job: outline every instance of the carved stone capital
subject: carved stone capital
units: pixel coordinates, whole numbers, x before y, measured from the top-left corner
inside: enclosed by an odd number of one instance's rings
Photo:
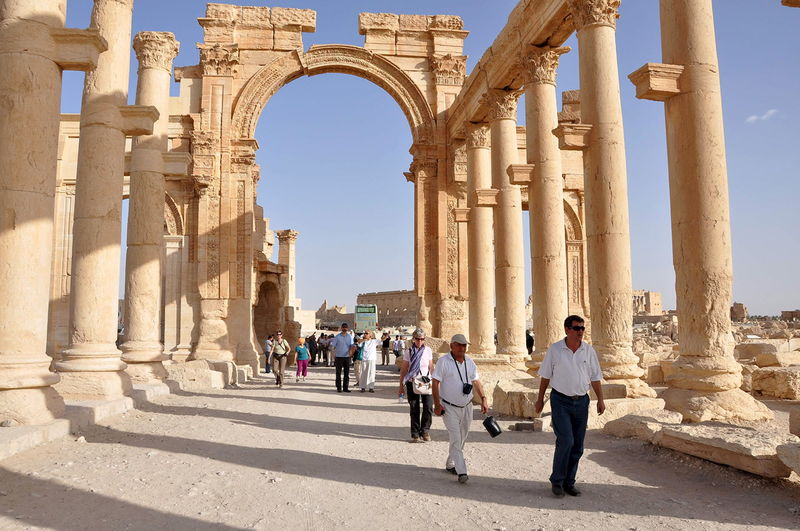
[[[545,84],[556,85],[556,78],[559,59],[561,55],[570,51],[571,47],[548,47],[528,46],[525,54],[522,59],[521,64],[525,84]]]
[[[192,151],[193,155],[215,155],[219,149],[219,140],[213,131],[196,130],[191,133]]]
[[[410,171],[415,177],[415,182],[423,181],[429,178],[434,178],[437,174],[437,169],[438,165],[436,159],[425,159],[415,158],[410,165]]]
[[[276,235],[278,236],[280,244],[291,243],[295,243],[300,232],[290,229],[285,230],[276,231]]]
[[[489,127],[484,123],[474,123],[470,122],[466,124],[467,140],[467,149],[484,148],[489,148],[491,147]]]
[[[507,119],[517,120],[517,109],[518,99],[522,92],[518,90],[494,89],[489,89],[482,99],[483,103],[488,106],[490,120]]]
[[[588,26],[597,25],[601,25],[616,28],[616,20],[619,16],[618,10],[622,0],[567,0],[568,5],[573,18],[575,28],[579,31]]]
[[[235,75],[239,62],[239,54],[238,45],[234,43],[225,45],[217,43],[212,45],[198,44],[200,51],[200,63],[204,75],[227,76]]]
[[[171,73],[172,67],[172,63],[179,51],[179,43],[175,38],[174,34],[170,32],[143,31],[136,34],[134,40],[133,45],[139,64],[139,70],[147,68],[161,69]]]
[[[443,85],[462,86],[466,75],[466,56],[455,56],[451,54],[430,58],[431,70],[434,75],[435,81],[437,85]]]

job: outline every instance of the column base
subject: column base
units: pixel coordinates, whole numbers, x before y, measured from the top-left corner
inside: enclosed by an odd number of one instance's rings
[[[43,387],[19,389],[8,389],[0,390],[0,421],[10,420],[22,425],[35,425],[48,423],[63,415],[65,406],[63,397],[51,386]]]
[[[624,385],[627,389],[627,398],[657,398],[657,393],[647,383],[639,378],[629,378],[607,379],[607,378],[603,381],[608,384]]]
[[[188,345],[182,345],[177,346],[170,354],[170,359],[177,362],[185,362],[190,358],[191,354],[191,347]]]
[[[165,366],[160,360],[156,362],[129,363],[125,371],[133,383],[156,383],[164,381],[167,377],[167,372]]]
[[[132,384],[130,376],[123,370],[117,371],[75,372],[61,372],[61,382],[54,387],[66,400],[113,400],[129,395],[132,390]]]
[[[189,361],[196,360],[225,361],[235,361],[235,354],[229,350],[206,349],[199,345],[191,354],[188,359]]]
[[[715,420],[727,421],[734,420],[757,421],[774,419],[774,415],[765,405],[755,399],[750,395],[739,389],[733,389],[715,392],[707,392],[674,388],[669,388],[661,395],[666,403],[666,409],[682,413],[684,421],[693,422],[699,422]]]
[[[144,341],[127,341],[120,346],[122,353],[121,360],[126,363],[145,363],[160,362],[168,358],[163,353],[163,346],[160,342]]]

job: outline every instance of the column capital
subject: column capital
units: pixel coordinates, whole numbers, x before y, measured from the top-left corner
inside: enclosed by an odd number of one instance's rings
[[[278,237],[281,244],[288,243],[295,243],[300,232],[290,229],[278,231],[275,233]]]
[[[466,75],[466,56],[460,55],[447,54],[445,55],[430,57],[431,70],[437,85],[443,85],[462,86]]]
[[[516,121],[517,117],[517,110],[518,98],[523,92],[519,90],[495,89],[489,89],[480,101],[489,108],[489,120],[512,119]]]
[[[598,25],[616,28],[616,20],[619,16],[618,10],[622,0],[567,0],[568,5],[573,18],[575,29],[579,31],[589,26]]]
[[[174,34],[169,32],[143,31],[136,34],[134,38],[133,45],[139,64],[139,70],[147,68],[161,69],[171,72],[172,68],[172,62],[179,52],[179,43],[175,38]]]
[[[228,44],[217,43],[212,45],[198,44],[200,51],[200,64],[204,75],[219,76],[230,76],[235,74],[240,62],[238,44],[234,43]]]
[[[525,84],[545,84],[556,85],[556,78],[559,59],[561,55],[570,51],[571,47],[542,47],[530,45],[527,48],[522,58],[521,65]]]
[[[490,132],[487,123],[480,123],[466,122],[467,146],[468,149],[483,148],[490,148],[491,146]]]

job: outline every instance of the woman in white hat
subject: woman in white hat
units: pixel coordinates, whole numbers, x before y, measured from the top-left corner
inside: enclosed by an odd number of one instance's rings
[[[430,382],[430,377],[433,370],[433,356],[430,347],[424,344],[425,338],[425,331],[418,327],[413,334],[411,347],[403,353],[403,363],[401,369],[399,395],[403,396],[404,392],[410,406],[411,443],[419,443],[431,440],[429,433],[432,420],[433,408],[433,398],[430,390],[432,386],[428,383],[427,394],[418,387],[416,392],[413,380]]]

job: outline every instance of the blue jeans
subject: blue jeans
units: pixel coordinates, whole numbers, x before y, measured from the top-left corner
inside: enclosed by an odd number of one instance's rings
[[[553,430],[556,436],[556,445],[554,453],[552,474],[549,479],[553,485],[569,487],[574,485],[579,462],[584,450],[584,441],[588,418],[588,413],[590,400],[588,394],[576,400],[574,400],[553,390],[550,396],[551,409],[552,413],[551,421]]]

